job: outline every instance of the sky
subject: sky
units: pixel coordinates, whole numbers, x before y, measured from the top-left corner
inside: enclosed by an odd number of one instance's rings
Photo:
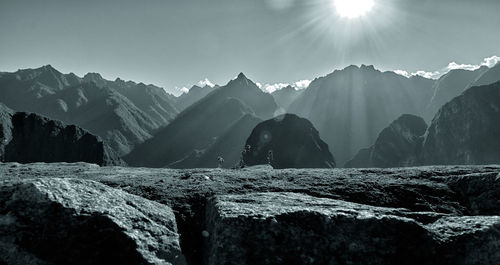
[[[13,71],[50,64],[63,73],[73,72],[80,75],[90,72],[97,72],[107,79],[119,78],[163,86],[168,91],[178,94],[182,88],[196,84],[201,80],[223,85],[240,72],[260,84],[304,86],[312,79],[353,64],[375,65],[379,70],[395,70],[408,75],[421,71],[431,75],[455,65],[481,65],[484,59],[500,55],[500,0],[374,0],[373,8],[362,17],[351,19],[340,16],[335,7],[334,0],[113,0],[0,0],[0,71]]]

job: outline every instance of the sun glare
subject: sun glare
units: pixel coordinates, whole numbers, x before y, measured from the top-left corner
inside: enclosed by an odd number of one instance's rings
[[[364,15],[369,12],[372,8],[374,4],[374,0],[332,0],[334,1],[334,5],[338,13],[341,17],[352,19],[360,17]]]

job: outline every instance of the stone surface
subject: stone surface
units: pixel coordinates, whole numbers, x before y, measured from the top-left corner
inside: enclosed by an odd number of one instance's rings
[[[351,160],[346,163],[345,167],[354,168],[379,167],[383,168],[392,167],[396,167],[413,166],[418,164],[418,157],[427,127],[425,121],[420,117],[408,114],[404,114],[392,123],[380,133],[374,145],[367,149],[363,149]]]
[[[185,264],[180,250],[175,218],[172,210],[168,207],[89,180],[51,178],[46,179],[0,180],[0,264]]]
[[[36,162],[86,162],[93,163],[104,166],[111,165],[124,165],[124,162],[98,137],[74,125],[66,125],[61,122],[53,120],[34,114],[19,112],[15,113],[0,109],[0,125],[2,130],[0,137],[0,161],[27,163]]]
[[[412,212],[402,209],[376,207],[336,200],[318,198],[296,193],[255,193],[242,195],[221,195],[212,200],[207,207],[207,231],[210,236],[207,241],[206,256],[207,264],[498,264],[500,260],[500,216],[453,217],[429,212]]]
[[[460,221],[460,224],[442,221],[441,229],[460,232],[456,229],[479,227],[490,222],[488,217],[483,220],[475,218],[478,216],[500,216],[500,166],[437,166],[406,168],[376,169],[273,169],[269,166],[255,166],[237,170],[215,169],[169,169],[106,167],[83,163],[68,164],[64,163],[47,164],[43,163],[30,164],[0,163],[0,180],[16,181],[37,178],[42,180],[54,178],[74,178],[97,181],[112,187],[170,206],[175,213],[182,251],[189,264],[203,264],[204,253],[207,246],[204,242],[211,239],[211,234],[207,229],[207,203],[214,196],[241,195],[265,192],[277,192],[298,193],[317,198],[319,203],[324,199],[328,199],[361,204],[357,209],[368,207],[396,208],[396,212],[407,213],[409,218],[430,226],[434,222],[421,220],[417,216],[435,215],[450,218],[471,218],[477,221],[469,223]],[[470,239],[463,237],[454,245],[447,239],[446,248],[439,250],[451,258],[455,257],[460,261],[465,259],[463,255],[464,249],[476,249],[480,252],[468,251],[470,255],[477,253],[486,253],[481,247],[492,247],[473,240],[495,232],[489,228],[470,234]],[[476,242],[465,248],[460,240]],[[365,233],[361,225],[355,233]],[[476,264],[497,264],[484,261]],[[422,227],[420,231],[426,231],[431,228]],[[408,231],[402,228],[397,231],[403,233]],[[269,212],[275,211],[273,207],[269,207]],[[431,239],[434,243],[442,239]],[[301,205],[306,209],[309,205]],[[486,256],[479,254],[475,257]],[[457,261],[455,264],[464,264]]]
[[[334,168],[336,164],[334,159],[326,143],[322,141],[319,134],[310,121],[293,114],[285,114],[260,123],[253,129],[244,146],[241,147],[242,150],[247,149],[243,156],[244,164],[250,166],[270,163],[274,168]]]

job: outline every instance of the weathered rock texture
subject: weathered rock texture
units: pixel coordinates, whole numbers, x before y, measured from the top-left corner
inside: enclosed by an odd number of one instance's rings
[[[181,249],[189,264],[204,264],[204,254],[215,247],[208,244],[212,240],[226,236],[228,232],[221,227],[221,233],[208,232],[213,228],[214,220],[220,219],[214,210],[213,198],[238,195],[241,200],[226,200],[233,205],[224,209],[228,212],[243,212],[244,206],[254,208],[262,215],[248,213],[234,220],[252,219],[238,227],[229,226],[236,236],[250,224],[255,225],[249,235],[263,235],[262,229],[278,234],[288,227],[297,233],[282,238],[299,238],[303,236],[303,241],[293,242],[284,241],[280,244],[270,245],[267,253],[276,253],[267,257],[257,256],[258,260],[272,259],[288,251],[286,247],[296,244],[302,247],[295,252],[303,252],[306,257],[315,253],[308,251],[307,241],[317,233],[334,229],[320,209],[328,207],[336,215],[345,214],[347,223],[340,218],[334,219],[339,225],[340,240],[345,240],[346,248],[341,253],[356,253],[356,246],[384,244],[395,247],[413,257],[418,255],[408,249],[425,253],[430,247],[416,248],[412,245],[427,239],[440,255],[438,259],[442,263],[496,265],[498,261],[492,253],[500,253],[499,244],[490,244],[497,236],[497,218],[500,214],[500,166],[450,166],[385,169],[292,169],[274,170],[268,166],[257,166],[236,170],[214,169],[193,169],[189,170],[105,167],[82,163],[68,164],[34,164],[0,163],[0,178],[6,181],[18,181],[36,178],[45,181],[55,177],[98,181],[112,187],[170,206],[175,214],[179,232]],[[256,220],[265,215],[280,216],[274,225]],[[269,204],[259,200],[255,193],[274,193],[279,194],[269,196]],[[396,253],[382,253],[389,263],[400,257]],[[387,239],[386,241],[369,242],[363,237]],[[376,219],[364,214],[371,212],[382,218]],[[252,247],[234,244],[235,249],[244,249]],[[367,253],[373,253],[382,249],[368,248]],[[291,214],[283,214],[281,208],[290,210]],[[412,235],[408,240],[401,240],[405,234]],[[311,209],[319,209],[317,214],[310,214]],[[281,192],[285,192],[290,198],[282,198]],[[373,256],[373,260],[382,260],[381,256]],[[353,216],[366,216],[365,221]],[[340,250],[340,246],[332,245],[333,249]],[[303,234],[310,227],[312,233]],[[399,245],[388,239],[399,240]],[[346,258],[344,254],[339,254],[339,258]],[[416,257],[417,262],[425,257]],[[284,228],[279,224],[288,224]],[[298,259],[295,265],[303,260]]]
[[[74,125],[66,125],[61,122],[52,120],[38,115],[20,112],[15,113],[4,108],[0,110],[0,161],[27,163],[36,162],[83,162],[94,163],[100,165],[123,165],[124,163],[100,138]]]
[[[293,114],[285,114],[263,122],[259,123],[253,130],[242,149],[246,149],[246,145],[251,148],[243,154],[243,159],[246,165],[270,164],[275,168],[335,168],[335,160],[330,152],[327,144],[321,140],[319,134],[310,121]]]
[[[181,254],[176,226],[175,216],[169,207],[114,189],[93,181],[85,180],[53,178],[49,179],[30,179],[0,182],[0,264],[174,264],[185,264]]]
[[[455,217],[431,212],[413,212],[403,209],[375,207],[329,199],[323,199],[295,193],[256,193],[243,195],[219,195],[208,204],[207,214],[209,238],[206,251],[207,264],[444,264],[494,264],[500,262],[500,216]],[[458,255],[457,250],[463,251]]]
[[[408,114],[404,114],[392,123],[380,133],[375,143],[372,147],[366,149],[362,149],[352,160],[346,163],[345,167],[353,168],[360,167],[383,167],[381,168],[412,166],[418,164],[418,157],[427,127],[425,121],[420,117]]]

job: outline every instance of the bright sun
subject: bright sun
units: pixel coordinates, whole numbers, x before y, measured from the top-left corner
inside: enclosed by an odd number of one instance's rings
[[[360,17],[364,15],[369,12],[372,8],[374,4],[374,0],[333,0],[334,2],[335,7],[338,13],[341,17],[343,17],[351,19]]]

